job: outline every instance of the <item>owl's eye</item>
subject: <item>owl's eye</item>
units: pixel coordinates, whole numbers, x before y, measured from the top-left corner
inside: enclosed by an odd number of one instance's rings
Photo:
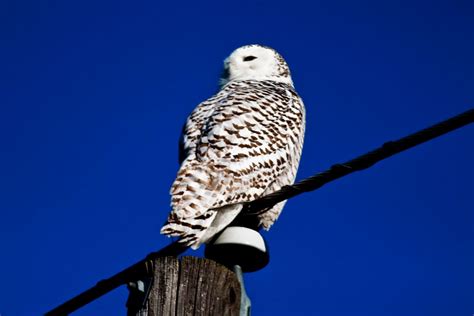
[[[244,62],[251,61],[255,59],[257,59],[257,57],[255,56],[247,56],[243,58],[243,60]]]

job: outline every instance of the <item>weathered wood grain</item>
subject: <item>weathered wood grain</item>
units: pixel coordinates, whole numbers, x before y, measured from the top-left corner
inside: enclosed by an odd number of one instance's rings
[[[239,315],[241,290],[240,285],[234,273],[225,267],[209,259],[190,257],[183,257],[181,261],[173,257],[162,257],[154,260],[153,284],[145,307],[133,315],[140,316],[179,316],[212,315],[220,316],[225,315]]]

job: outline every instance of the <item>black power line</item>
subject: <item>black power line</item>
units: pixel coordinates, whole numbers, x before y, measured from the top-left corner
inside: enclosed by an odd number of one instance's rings
[[[332,181],[354,172],[364,170],[383,160],[401,152],[433,139],[452,131],[474,122],[474,109],[471,109],[458,115],[395,141],[388,141],[378,148],[365,154],[344,163],[336,164],[325,171],[321,172],[292,185],[282,187],[281,190],[257,199],[248,203],[244,209],[245,215],[256,215],[263,212],[267,209],[278,203],[305,192],[313,191]]]
[[[46,316],[67,315],[104,295],[118,287],[132,281],[139,280],[142,278],[152,274],[153,268],[153,260],[159,257],[170,256],[176,256],[184,252],[188,247],[176,241],[158,251],[148,254],[146,258],[138,262],[107,279],[100,280],[96,285],[76,296],[45,314]]]
[[[245,206],[243,216],[254,216],[274,205],[302,193],[315,190],[332,181],[354,172],[366,169],[378,162],[394,155],[474,122],[474,108],[463,113],[415,133],[395,141],[386,142],[380,147],[368,153],[341,164],[336,164],[327,170],[303,180],[293,185],[287,186],[278,191],[248,203]],[[76,310],[116,288],[129,282],[137,280],[151,274],[153,258],[167,256],[176,256],[182,253],[188,248],[177,241],[158,251],[150,253],[147,257],[109,278],[100,281],[94,286],[45,314],[49,316],[58,315],[66,315]]]

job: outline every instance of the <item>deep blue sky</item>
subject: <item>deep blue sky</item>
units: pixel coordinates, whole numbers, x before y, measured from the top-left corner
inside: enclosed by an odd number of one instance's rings
[[[273,46],[285,56],[292,70],[295,85],[307,106],[307,133],[299,175],[300,179],[363,153],[390,139],[395,139],[473,107],[474,94],[474,9],[472,1],[291,1],[167,2],[83,1],[0,1],[0,312],[3,316],[40,314],[168,243],[158,232],[169,210],[169,189],[177,170],[177,143],[182,123],[196,104],[215,93],[222,61],[232,50],[244,44],[257,43]],[[271,248],[271,263],[266,269],[246,276],[247,288],[253,303],[253,315],[471,315],[474,311],[474,126],[469,126],[387,160],[364,172],[355,174],[308,194],[292,199],[271,231],[265,234]],[[124,287],[81,310],[77,315],[124,315],[127,292]]]

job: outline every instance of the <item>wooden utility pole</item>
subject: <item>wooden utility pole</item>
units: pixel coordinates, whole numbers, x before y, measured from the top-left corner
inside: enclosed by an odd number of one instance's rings
[[[132,286],[131,293],[127,304],[129,316],[207,315],[240,315],[241,287],[235,273],[214,261],[208,259],[192,257],[184,257],[180,259],[173,257],[162,257],[154,259],[153,266],[153,274],[149,282],[145,281],[142,288],[137,290],[137,283]]]

